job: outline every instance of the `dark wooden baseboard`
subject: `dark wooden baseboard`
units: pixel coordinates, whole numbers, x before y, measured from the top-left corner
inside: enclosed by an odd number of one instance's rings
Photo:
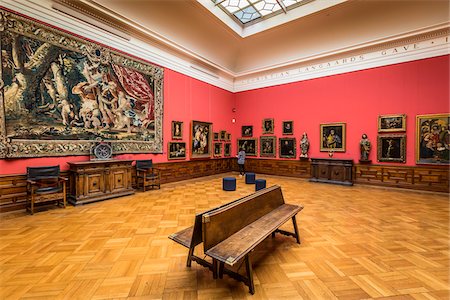
[[[445,166],[399,166],[368,164],[356,164],[353,171],[353,180],[355,184],[367,184],[387,187],[402,188],[425,191],[449,193],[449,167]],[[238,171],[238,166],[235,158],[219,158],[219,159],[179,161],[160,163],[155,163],[155,167],[161,169],[161,183],[168,183],[232,171]],[[270,159],[248,158],[245,165],[246,171],[262,174],[285,176],[309,179],[310,175],[310,161]],[[24,173],[19,175],[8,175],[0,176],[0,212],[4,212],[25,209],[26,193],[26,177]],[[135,171],[134,169],[132,179],[135,188]],[[68,177],[68,172],[62,172],[62,176]]]

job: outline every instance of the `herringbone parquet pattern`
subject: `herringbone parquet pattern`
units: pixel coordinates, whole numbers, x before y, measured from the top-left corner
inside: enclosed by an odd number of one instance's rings
[[[81,206],[37,212],[34,216],[18,213],[0,216],[0,299],[243,299],[364,299],[368,298],[389,299],[449,299],[449,200],[447,196],[359,186],[349,187],[311,183],[297,179],[269,176],[259,176],[267,179],[269,185],[280,184],[287,203],[298,203],[306,206],[297,218],[303,244],[298,245],[293,238],[277,235],[275,239],[268,238],[253,254],[256,293],[252,297],[245,286],[225,276],[223,280],[213,280],[210,272],[194,263],[191,269],[185,267],[187,249],[168,239],[168,235],[193,224],[194,214],[230,201],[253,192],[254,186],[245,184],[243,179],[238,179],[238,189],[234,192],[221,191],[221,175],[164,185],[158,190]],[[289,221],[284,228],[291,230]]]

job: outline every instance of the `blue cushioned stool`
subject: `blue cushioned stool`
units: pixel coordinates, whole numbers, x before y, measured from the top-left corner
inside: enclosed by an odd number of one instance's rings
[[[255,191],[256,191],[266,188],[266,180],[264,179],[256,179],[255,182]]]
[[[224,177],[223,180],[223,190],[228,191],[235,191],[236,189],[236,178],[232,177]]]
[[[255,177],[256,179],[255,173],[246,173],[245,176],[245,183],[248,184],[254,184],[255,182]]]

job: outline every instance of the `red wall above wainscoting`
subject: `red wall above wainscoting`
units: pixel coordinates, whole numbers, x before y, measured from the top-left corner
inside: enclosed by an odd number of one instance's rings
[[[183,141],[187,142],[188,152],[188,158],[190,153],[189,144],[189,136],[191,120],[197,120],[201,121],[212,122],[214,131],[225,130],[232,133],[233,141],[237,136],[237,132],[233,131],[235,127],[231,120],[235,116],[231,109],[235,106],[235,94],[222,89],[192,78],[169,69],[164,69],[164,114],[163,119],[164,141],[163,154],[126,154],[115,156],[119,159],[153,159],[154,162],[167,162],[167,145],[171,138],[171,124],[172,120],[183,121]],[[81,161],[88,160],[89,156],[69,156],[67,157],[33,158],[21,159],[0,159],[0,175],[15,174],[25,174],[27,166],[40,166],[55,165],[59,164],[62,170],[68,169],[67,161]]]
[[[449,113],[449,55],[365,70],[287,84],[236,93],[237,124],[238,129],[243,125],[254,125],[254,136],[259,137],[262,132],[262,119],[267,118],[275,118],[275,136],[282,137],[282,120],[294,120],[294,135],[297,139],[297,158],[299,154],[299,140],[305,130],[310,140],[310,157],[328,158],[327,152],[320,152],[320,123],[345,122],[347,127],[346,152],[333,154],[335,158],[353,159],[357,163],[359,159],[359,142],[363,133],[367,134],[372,144],[372,148],[369,159],[376,164],[377,118],[379,114],[407,114],[407,154],[406,165],[415,165],[415,117],[420,114]],[[379,163],[381,164],[394,165],[391,163]]]
[[[262,130],[262,118],[275,118],[275,135],[281,138],[281,124],[283,120],[294,120],[294,135],[297,139],[297,149],[302,132],[307,131],[311,144],[309,157],[327,157],[327,153],[319,151],[320,134],[319,123],[345,122],[347,126],[346,153],[334,153],[335,158],[349,158],[357,162],[359,158],[359,143],[362,133],[367,133],[372,143],[372,150],[369,158],[376,164],[377,117],[381,114],[407,114],[407,158],[406,165],[415,165],[415,116],[419,114],[442,113],[449,113],[449,55],[439,57],[348,73],[277,86],[236,93],[232,93],[165,68],[164,91],[164,154],[127,154],[116,157],[126,159],[152,159],[156,162],[167,162],[167,144],[171,139],[171,120],[184,121],[183,141],[189,146],[189,133],[191,120],[196,120],[213,122],[213,131],[226,130],[232,133],[233,149],[232,155],[236,153],[236,140],[240,135],[241,125],[254,125],[254,137],[260,137]],[[60,164],[62,170],[67,169],[66,161],[77,161],[88,160],[87,156],[60,157],[20,159],[0,159],[0,175],[25,173],[27,166],[39,166]],[[232,118],[236,118],[236,124],[231,123]],[[396,165],[391,163],[379,163],[389,165]],[[236,112],[231,111],[236,107]]]

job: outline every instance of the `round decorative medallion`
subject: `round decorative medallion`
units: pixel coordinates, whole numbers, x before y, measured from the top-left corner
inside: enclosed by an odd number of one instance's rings
[[[112,156],[112,148],[110,144],[106,143],[99,143],[93,147],[93,153],[96,159],[102,159],[102,160],[106,159],[110,159]]]

